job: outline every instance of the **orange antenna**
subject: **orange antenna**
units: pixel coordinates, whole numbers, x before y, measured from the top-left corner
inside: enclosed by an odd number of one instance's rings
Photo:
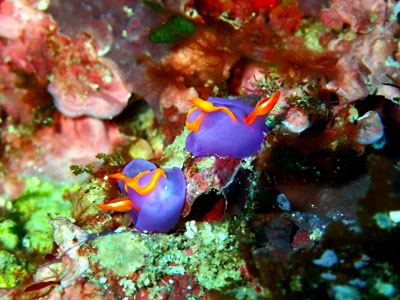
[[[123,212],[128,211],[132,209],[139,211],[139,208],[132,204],[128,197],[124,197],[126,198],[118,198],[113,200],[109,203],[105,204],[97,204],[97,207],[104,210],[114,211]]]
[[[242,120],[250,125],[252,125],[258,116],[261,116],[266,114],[270,112],[274,107],[278,101],[280,97],[280,93],[278,90],[276,93],[269,98],[266,98],[260,101],[256,106],[252,112],[246,117]]]
[[[202,118],[204,114],[202,111],[198,117],[197,115],[197,117],[194,121],[190,122],[187,121],[190,115],[194,110],[198,109],[196,106],[192,108],[191,108],[188,113],[185,125],[187,129],[191,131],[196,132],[198,131],[200,127],[200,123]]]

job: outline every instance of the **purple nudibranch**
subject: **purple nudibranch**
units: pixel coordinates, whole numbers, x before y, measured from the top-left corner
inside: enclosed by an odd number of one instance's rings
[[[129,199],[125,198],[119,199],[108,204],[97,206],[103,209],[108,210],[127,211],[132,218],[136,228],[141,231],[167,232],[172,229],[177,225],[180,215],[184,205],[186,192],[186,184],[183,172],[179,168],[165,169],[158,168],[152,163],[143,159],[134,159],[126,165],[121,173],[110,175],[111,178],[119,179],[118,185],[122,193],[128,196]]]
[[[187,114],[186,128],[192,131],[188,136],[186,140],[186,149],[195,156],[216,155],[223,157],[231,156],[239,159],[247,157],[258,152],[261,148],[264,137],[264,133],[268,130],[265,124],[266,114],[272,110],[280,97],[280,93],[276,92],[273,96],[264,99],[259,102],[255,108],[242,102],[230,99],[209,97],[207,101],[201,99],[196,97],[189,101],[195,105]]]

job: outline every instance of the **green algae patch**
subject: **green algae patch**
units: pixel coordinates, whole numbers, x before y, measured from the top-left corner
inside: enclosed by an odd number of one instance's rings
[[[176,15],[169,18],[168,21],[155,28],[152,29],[149,35],[150,40],[155,43],[173,43],[184,38],[194,34],[196,30],[196,26],[191,22],[180,16]]]
[[[239,266],[246,265],[240,253],[238,237],[234,232],[231,222],[198,223],[191,221],[186,223],[186,231],[180,234],[165,234],[151,233],[147,234],[134,232],[113,233],[96,239],[88,245],[91,265],[96,265],[100,271],[90,275],[91,279],[106,289],[116,283],[120,286],[123,292],[122,297],[131,297],[144,290],[148,292],[150,297],[156,297],[163,291],[171,291],[176,289],[176,280],[191,283],[184,293],[187,299],[195,299],[206,294],[206,290],[214,290],[225,295],[229,289],[233,300],[246,289],[246,293],[256,293],[248,281],[244,279]]]
[[[174,142],[166,147],[161,158],[160,157],[161,162],[160,166],[165,169],[174,167],[183,168],[184,163],[191,154],[186,150],[186,139],[190,132],[188,129],[184,129],[180,135],[175,138]]]
[[[296,34],[296,36],[300,37],[303,39],[305,44],[308,49],[321,53],[324,49],[320,42],[320,38],[322,35],[330,32],[330,30],[326,27],[320,21],[316,21],[316,22],[310,24],[309,22],[304,22],[303,26],[300,29]]]
[[[28,253],[50,254],[53,250],[53,240],[52,235],[53,229],[49,222],[52,219],[59,217],[71,217],[71,203],[63,198],[65,195],[76,190],[78,186],[70,186],[55,184],[49,181],[34,177],[25,179],[25,190],[20,197],[14,200],[14,205],[13,212],[15,212],[18,219],[17,221],[20,225],[24,235],[22,239],[22,245]]]
[[[136,237],[131,232],[112,234],[98,238],[93,242],[97,250],[97,259],[100,266],[106,270],[114,272],[117,276],[128,276],[144,266],[145,264],[145,256],[150,251],[142,243],[138,242]]]
[[[191,246],[192,256],[186,256],[189,261],[187,262],[190,273],[195,273],[200,284],[207,289],[211,289],[222,290],[241,280],[242,276],[241,272],[238,266],[245,265],[239,252],[238,243],[235,235],[230,232],[229,227],[230,223],[227,222],[212,226],[210,223],[204,223],[198,227],[195,222],[191,221],[186,224],[186,230],[185,237],[188,239],[186,243]]]
[[[19,242],[19,238],[17,232],[17,223],[12,220],[8,219],[7,219],[0,222],[0,246],[1,246],[8,250],[15,250]]]
[[[17,257],[10,253],[5,250],[0,250],[0,288],[12,288],[19,284],[27,274],[26,270],[18,260]]]

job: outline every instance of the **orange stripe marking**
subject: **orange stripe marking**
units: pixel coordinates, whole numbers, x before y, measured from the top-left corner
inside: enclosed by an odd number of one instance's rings
[[[122,173],[118,173],[110,175],[109,177],[121,180],[125,183],[125,190],[127,190],[127,186],[128,186],[135,190],[138,194],[142,195],[146,195],[156,188],[156,186],[160,177],[163,176],[164,178],[168,178],[167,177],[164,170],[160,168],[158,168],[154,170],[154,172],[154,173],[150,181],[146,186],[142,187],[139,184],[139,179],[146,174],[153,172],[153,171],[146,171],[140,173],[136,176],[134,178],[130,178],[126,176],[126,175]]]
[[[97,204],[97,207],[104,210],[113,211],[123,212],[128,211],[132,209],[139,211],[139,208],[132,204],[128,197],[123,197],[125,198],[119,198],[115,199],[110,202],[106,204]]]
[[[266,114],[270,112],[274,107],[278,101],[280,97],[280,92],[278,91],[273,95],[269,98],[266,98],[260,101],[256,106],[252,112],[246,117],[242,120],[250,125],[252,125],[258,116],[261,116]]]
[[[201,120],[205,112],[223,111],[227,114],[236,122],[237,118],[233,112],[229,109],[225,107],[215,106],[212,102],[204,100],[198,97],[195,97],[192,99],[188,101],[195,105],[196,106],[191,109],[190,109],[187,115],[187,119],[189,117],[192,112],[196,109],[200,109],[201,113],[194,121],[190,122],[186,121],[185,125],[187,129],[196,132],[199,130],[200,126]]]

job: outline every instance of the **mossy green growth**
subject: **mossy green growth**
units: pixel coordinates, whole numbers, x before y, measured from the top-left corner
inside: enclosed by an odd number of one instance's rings
[[[69,167],[72,173],[76,176],[80,175],[81,174],[86,173],[90,175],[92,175],[94,171],[93,172],[94,165],[92,164],[88,164],[84,166],[72,165]]]
[[[184,164],[187,159],[191,154],[186,150],[186,139],[190,132],[190,131],[185,128],[180,135],[175,138],[174,142],[166,147],[160,160],[161,162],[160,167],[164,169],[175,167],[182,168]]]
[[[232,230],[231,222],[216,222],[212,224],[204,223],[198,224],[194,221],[186,222],[186,230],[184,234],[175,235],[134,233],[130,232],[116,233],[103,237],[99,237],[87,245],[98,250],[96,251],[89,251],[91,263],[98,263],[100,269],[92,278],[100,284],[111,276],[117,276],[120,285],[123,289],[125,296],[132,296],[138,291],[146,287],[152,297],[159,295],[161,290],[173,289],[170,282],[165,282],[166,286],[156,284],[166,276],[190,276],[187,274],[196,274],[196,280],[202,289],[215,290],[224,293],[228,290],[238,288],[232,292],[236,295],[240,290],[253,288],[243,278],[239,267],[245,264],[239,249],[239,243],[236,235]],[[185,291],[187,299],[197,299],[198,295],[193,290],[189,289]],[[136,271],[140,275],[136,281],[132,281],[130,276]],[[231,299],[237,299],[233,295]]]
[[[197,279],[201,285],[208,289],[224,290],[226,288],[238,283],[241,279],[242,275],[238,266],[245,264],[241,256],[239,250],[238,242],[235,235],[229,231],[230,223],[226,222],[213,226],[207,222],[198,227],[194,221],[186,223],[186,230],[185,237],[189,239],[186,242],[192,250],[192,257],[185,256],[188,261],[187,268],[193,273],[197,274]]]
[[[301,37],[304,41],[306,47],[311,50],[318,52],[323,52],[324,48],[320,43],[320,37],[324,34],[329,32],[330,30],[321,23],[323,22],[317,21],[313,23],[312,23],[305,21],[301,28],[300,28],[296,34],[296,36]]]
[[[20,197],[14,201],[14,209],[18,217],[18,221],[21,225],[21,229],[25,234],[22,240],[22,245],[26,248],[28,253],[38,253],[44,255],[52,252],[53,248],[52,227],[48,220],[60,217],[71,217],[71,203],[64,199],[64,195],[78,189],[78,185],[70,186],[59,184],[55,184],[49,181],[41,179],[34,177],[25,179],[25,190]]]
[[[152,42],[157,43],[172,43],[191,35],[195,33],[196,29],[195,25],[191,22],[180,16],[176,16],[169,17],[168,21],[155,28],[152,29],[150,33],[149,38]]]
[[[19,242],[19,240],[17,232],[17,223],[10,219],[5,219],[7,220],[0,221],[0,246],[1,246],[8,250],[15,250]]]
[[[149,251],[146,246],[140,243],[137,243],[133,234],[129,232],[117,234],[112,234],[102,237],[97,238],[94,242],[94,244],[97,249],[98,260],[101,267],[107,270],[112,270],[117,276],[128,276],[145,265],[145,256]]]
[[[27,274],[25,269],[18,260],[17,257],[5,250],[0,250],[0,288],[12,288],[16,286]]]

